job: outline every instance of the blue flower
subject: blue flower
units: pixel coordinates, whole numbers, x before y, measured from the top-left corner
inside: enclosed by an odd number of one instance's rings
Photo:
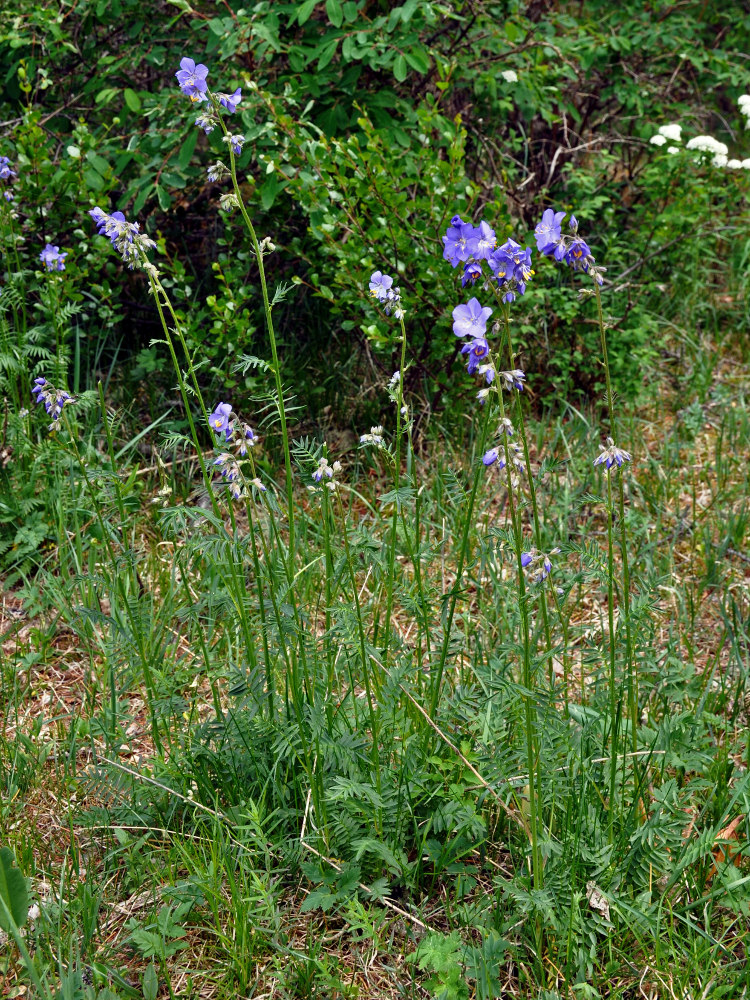
[[[523,371],[516,369],[517,370],[503,371],[497,373],[503,384],[503,388],[509,391],[515,388],[522,392],[526,377]]]
[[[370,295],[382,305],[387,316],[393,311],[396,318],[400,319],[405,315],[401,303],[400,289],[393,286],[393,278],[379,271],[372,274],[369,284]]]
[[[562,236],[561,229],[561,224],[567,213],[561,212],[555,213],[553,209],[548,209],[544,212],[541,220],[535,229],[534,234],[536,239],[539,252],[549,254],[559,242]]]
[[[235,155],[239,156],[242,150],[242,147],[245,141],[245,137],[242,135],[236,134],[238,135],[227,135],[223,136],[223,141],[230,145],[232,150]]]
[[[453,311],[453,330],[455,335],[461,337],[467,336],[473,338],[484,337],[486,332],[486,323],[493,310],[489,307],[482,307],[476,298],[471,298],[468,303],[457,306]]]
[[[488,259],[489,266],[500,285],[514,278],[516,266],[515,261],[506,252],[503,248],[498,248]]]
[[[38,404],[43,404],[47,413],[51,416],[52,421],[48,428],[53,431],[58,428],[60,419],[65,405],[74,401],[70,394],[65,390],[57,389],[43,377],[39,377],[34,380],[34,384],[31,391],[34,401]]]
[[[444,247],[444,259],[448,260],[454,268],[460,262],[467,262],[472,253],[469,244],[475,233],[474,227],[469,223],[459,222],[461,224],[449,227],[443,239]]]
[[[499,469],[503,469],[506,464],[505,459],[500,457],[500,450],[497,446],[484,453],[482,460],[484,465],[488,467],[493,464],[497,463]]]
[[[143,267],[150,266],[147,256],[147,251],[156,247],[156,243],[140,231],[139,223],[129,223],[122,212],[117,211],[109,215],[96,206],[89,213],[97,226],[99,233],[108,237],[114,247],[131,269],[137,264]]]
[[[584,240],[576,236],[567,248],[564,257],[565,262],[569,264],[573,270],[577,270],[588,271],[589,263],[593,263],[594,259],[588,246]]]
[[[378,302],[386,302],[393,284],[393,277],[384,274],[378,270],[372,274],[369,284],[370,293]]]
[[[247,454],[248,447],[253,447],[256,443],[256,436],[252,428],[246,423],[241,424],[242,437],[237,449],[240,456],[243,457]]]
[[[462,286],[466,286],[468,284],[474,284],[476,280],[482,276],[482,267],[480,261],[470,261],[465,264],[464,268],[464,272],[462,276]]]
[[[490,350],[488,342],[483,338],[478,338],[466,343],[461,350],[461,354],[469,354],[469,360],[467,366],[467,370],[469,374],[474,374],[479,367],[481,362],[489,355]]]
[[[5,193],[4,191],[4,197],[7,202],[9,202],[13,201],[13,195],[10,191],[6,191]]]
[[[496,236],[495,232],[486,222],[482,221],[479,226],[474,232],[468,241],[468,249],[472,256],[477,260],[488,259],[496,245]]]
[[[60,252],[59,246],[54,246],[50,244],[46,244],[40,255],[40,260],[45,264],[47,271],[61,271],[65,270],[64,260],[68,252]]]
[[[608,436],[606,447],[600,444],[600,453],[594,461],[594,466],[604,464],[609,471],[615,464],[619,468],[626,462],[631,461],[631,456],[628,452],[616,447],[612,438]]]
[[[212,112],[207,112],[200,115],[196,118],[196,125],[204,130],[205,134],[208,135],[218,126],[218,120]]]
[[[533,583],[540,583],[549,576],[552,569],[552,563],[549,555],[533,548],[528,552],[521,553],[521,564],[523,568],[529,570],[529,576]],[[550,555],[557,554],[561,551],[558,547],[550,551]]]
[[[190,97],[192,101],[197,102],[206,101],[208,67],[202,64],[196,64],[193,59],[183,58],[180,62],[180,70],[175,73],[182,92]]]
[[[219,99],[219,103],[231,113],[236,112],[237,106],[241,100],[241,88],[237,88],[235,92],[231,95],[221,93],[216,95]]]
[[[0,156],[0,179],[7,180],[16,175],[15,171],[12,170],[10,166],[10,161],[8,157],[4,156]]]
[[[231,422],[232,412],[232,407],[230,403],[219,402],[214,410],[209,416],[209,425],[214,432],[219,435],[224,433],[226,441],[230,440],[232,433],[232,426]]]

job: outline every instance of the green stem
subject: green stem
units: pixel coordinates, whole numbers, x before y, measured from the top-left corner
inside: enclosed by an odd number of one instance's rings
[[[607,529],[608,551],[607,571],[610,668],[609,688],[610,700],[610,742],[611,763],[609,809],[609,821],[610,843],[612,843],[614,835],[613,829],[614,821],[617,758],[618,752],[617,735],[616,664],[616,642],[614,618],[614,565],[612,491],[610,470],[607,470]]]
[[[252,222],[246,209],[237,178],[235,153],[229,143],[230,169],[232,183],[242,217],[249,234],[257,260],[267,328],[272,355],[274,376],[276,385],[278,409],[281,425],[286,477],[287,509],[289,528],[289,561],[292,568],[295,554],[295,531],[292,470],[290,445],[286,418],[283,389],[277,346],[263,260],[263,253]],[[218,105],[214,95],[208,94],[225,137],[230,134],[218,109]]]
[[[352,558],[342,500],[339,494],[339,505],[346,558],[352,587],[352,594],[355,607],[359,641],[364,681],[372,734],[372,760],[375,773],[376,791],[381,795],[380,753],[379,742],[379,727],[373,699],[369,665],[361,608],[354,566]],[[379,806],[377,814],[377,820],[378,832],[382,832],[382,812]]]
[[[400,503],[398,497],[394,504],[388,571],[386,598],[387,602],[383,654],[383,663],[386,670],[390,640],[390,626],[393,606],[395,586],[395,565],[397,541],[397,531]],[[400,488],[400,472],[402,429],[403,385],[406,348],[406,331],[402,315],[400,319],[401,329],[401,365],[399,373],[394,464],[394,482],[396,493]]]
[[[624,489],[620,473],[619,492],[619,511],[621,556],[623,565],[623,605],[625,624],[626,646],[626,658],[628,674],[628,701],[631,729],[631,741],[633,752],[637,751],[638,699],[638,690],[637,670],[634,657],[630,613],[630,577],[625,516]],[[610,434],[616,446],[619,444],[607,347],[605,326],[600,288],[595,279],[594,286],[606,383],[608,409],[610,422]]]
[[[132,634],[138,648],[144,673],[144,678],[149,696],[149,712],[151,719],[153,736],[158,752],[163,755],[163,748],[154,709],[156,690],[139,624],[133,617],[124,577],[117,570],[117,560],[112,543],[109,528],[105,521],[97,498],[93,488],[89,483],[85,465],[79,451],[65,407],[62,415],[70,440],[71,448],[80,468],[83,481],[88,490],[103,539],[108,551],[112,571],[115,575],[116,589],[119,590],[124,610],[130,624]]]
[[[456,579],[451,591],[447,615],[443,626],[444,632],[436,674],[431,683],[432,687],[429,712],[430,718],[434,720],[440,696],[443,676],[449,648],[451,629],[469,547],[469,540],[474,508],[480,480],[485,469],[480,457],[477,464],[465,516],[456,572]],[[491,408],[488,402],[485,408],[485,416],[479,440],[479,456],[483,454],[487,440]]]

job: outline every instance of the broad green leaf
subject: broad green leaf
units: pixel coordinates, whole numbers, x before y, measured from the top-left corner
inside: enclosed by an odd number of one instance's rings
[[[318,0],[305,0],[300,6],[297,17],[298,24],[303,25],[310,17],[318,2]]]
[[[162,211],[166,211],[172,204],[172,199],[166,189],[157,183],[156,188],[157,200]]]
[[[5,904],[5,908],[0,908],[0,929],[10,934],[11,926],[8,914],[17,928],[22,928],[28,918],[29,902],[28,883],[20,870],[15,867],[15,857],[8,847],[0,849],[0,896]]]
[[[188,134],[187,138],[183,142],[177,157],[177,162],[179,166],[183,170],[187,168],[193,155],[196,145],[198,137],[198,128],[193,128]]]
[[[144,1000],[155,1000],[158,993],[158,979],[154,964],[152,962],[146,969],[142,978],[142,989]]]
[[[118,88],[105,88],[98,92],[95,98],[95,104],[108,104],[118,93]]]
[[[403,54],[399,54],[394,62],[393,69],[394,76],[399,82],[403,82],[407,78],[408,69],[406,60]]]
[[[428,54],[422,48],[417,47],[404,51],[404,57],[411,67],[421,74],[425,74],[429,71],[430,65],[430,59]]]
[[[320,71],[326,67],[332,60],[340,39],[337,37],[327,44],[321,53],[317,67],[318,71]]]
[[[142,103],[137,93],[130,88],[125,88],[123,92],[123,96],[126,104],[131,111],[138,113],[141,109]]]
[[[137,215],[141,211],[154,188],[154,183],[147,183],[139,192],[136,197],[133,204],[133,215]]]
[[[326,0],[326,12],[330,22],[336,27],[340,27],[343,21],[343,9],[340,0]]]

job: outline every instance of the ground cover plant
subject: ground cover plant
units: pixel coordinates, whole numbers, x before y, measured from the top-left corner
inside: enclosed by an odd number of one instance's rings
[[[0,757],[0,977],[9,996],[97,998],[177,996],[362,997],[738,997],[748,994],[748,564],[747,241],[742,214],[750,160],[742,156],[750,99],[711,65],[735,119],[731,144],[694,126],[713,112],[681,114],[685,90],[644,132],[627,181],[644,198],[621,236],[607,151],[586,165],[559,143],[571,167],[553,188],[555,153],[527,205],[514,167],[498,178],[470,142],[471,131],[437,99],[471,86],[478,104],[504,101],[483,67],[449,62],[438,15],[448,16],[447,45],[501,46],[489,23],[503,5],[361,4],[327,1],[220,13],[175,4],[189,45],[176,54],[149,38],[150,88],[119,87],[125,56],[111,57],[111,87],[91,80],[95,103],[148,111],[148,125],[112,171],[95,117],[76,122],[63,157],[29,96],[41,66],[23,58],[11,69],[25,107],[0,158],[3,279],[0,308],[4,410],[1,511],[4,571]],[[530,56],[539,88],[590,32],[598,3],[575,16],[503,7],[504,58]],[[215,256],[202,275],[169,193],[192,184],[208,151],[201,233],[213,232]],[[41,9],[15,29],[18,43],[69,37],[70,74],[91,42]],[[432,88],[389,133],[383,110],[403,100],[410,69]],[[684,40],[724,37],[724,15],[712,15],[670,30]],[[515,161],[539,148],[502,132],[523,122],[523,96],[496,132]],[[107,52],[104,10],[84,3],[73,21]],[[393,92],[355,91],[362,65],[393,76]],[[115,36],[148,32],[135,6],[123,5]],[[233,76],[250,51],[268,75],[261,83]],[[547,123],[570,128],[560,107]],[[520,82],[509,65],[502,87]]]

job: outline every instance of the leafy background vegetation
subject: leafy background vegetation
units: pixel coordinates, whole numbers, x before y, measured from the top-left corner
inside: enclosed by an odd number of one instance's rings
[[[750,147],[736,99],[750,89],[750,16],[737,6],[706,3],[339,2],[170,3],[82,0],[76,4],[26,3],[0,23],[3,80],[1,149],[18,173],[3,224],[4,275],[0,305],[0,382],[5,400],[0,468],[0,551],[4,580],[0,754],[0,899],[0,931],[12,939],[0,960],[5,985],[68,998],[197,995],[482,997],[737,996],[746,995],[748,783],[747,400],[747,174],[649,144],[659,125],[679,121],[685,137],[710,132],[744,160]],[[517,668],[524,601],[512,586],[499,478],[469,507],[470,486],[481,438],[473,387],[458,363],[450,315],[462,295],[439,238],[456,212],[524,243],[547,206],[574,212],[607,277],[604,308],[622,437],[635,462],[625,482],[640,701],[633,756],[610,768],[619,728],[629,742],[626,699],[612,725],[609,684],[605,478],[591,464],[606,421],[596,307],[576,295],[582,281],[535,254],[536,277],[513,313],[518,363],[530,376],[527,412],[547,549],[563,546],[549,595],[555,638],[547,650],[537,621],[534,703],[543,885],[530,879],[527,690]],[[173,75],[185,54],[210,65],[212,86],[244,93],[233,127],[247,136],[238,175],[257,230],[276,244],[266,268],[284,294],[273,311],[299,484],[294,575],[275,501],[240,515],[230,534],[203,495],[185,414],[145,276],[127,270],[92,231],[89,208],[121,209],[159,242],[156,257],[208,405],[228,397],[260,427],[264,445],[254,460],[268,483],[283,478],[281,447],[256,259],[205,170],[226,148],[199,130]],[[366,282],[376,268],[397,276],[407,309],[414,446],[394,518],[388,458],[355,449],[360,432],[394,416],[383,386],[400,363],[399,327],[373,307]],[[76,452],[28,409],[30,383],[40,372],[75,392]],[[341,509],[305,491],[320,454],[343,458],[350,490]],[[37,253],[48,240],[69,252],[63,284],[41,272]],[[435,713],[432,655],[443,643],[450,657]],[[354,594],[374,615],[363,645]],[[627,666],[621,649],[616,664],[621,695]],[[269,662],[278,702],[267,708]],[[472,556],[458,573],[464,536]]]

